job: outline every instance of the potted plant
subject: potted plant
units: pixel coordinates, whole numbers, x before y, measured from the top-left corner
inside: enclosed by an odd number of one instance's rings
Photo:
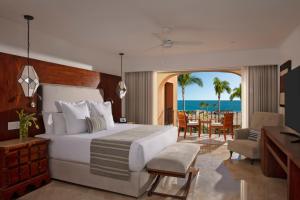
[[[39,127],[37,123],[36,124],[37,118],[35,117],[35,113],[29,114],[25,113],[23,109],[19,112],[18,110],[17,112],[19,119],[20,123],[19,134],[20,140],[23,140],[27,138],[28,136],[28,128],[32,126],[33,123],[35,127],[37,129],[39,129]]]

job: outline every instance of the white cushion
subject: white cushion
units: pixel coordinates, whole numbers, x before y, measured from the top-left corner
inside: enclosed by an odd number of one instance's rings
[[[197,121],[190,121],[186,124],[189,125],[199,125],[199,122]]]
[[[88,103],[87,102],[83,100],[75,102],[70,102],[59,100],[57,101],[55,101],[55,105],[56,107],[58,112],[63,112],[62,109],[62,103],[66,103],[72,105],[80,104],[84,103]]]
[[[194,161],[200,149],[200,145],[199,144],[177,143],[167,147],[159,153],[151,160],[147,163],[147,169],[150,170],[158,171],[171,172],[169,173],[174,172],[182,174],[186,174],[193,161]]]
[[[42,115],[45,129],[45,133],[48,134],[53,134],[54,132],[53,119],[52,112],[43,112]]]
[[[223,124],[222,123],[214,122],[216,123],[211,123],[211,126],[223,126]]]
[[[112,114],[112,109],[111,102],[103,102],[105,103],[99,102],[89,102],[90,106],[91,116],[93,117],[97,117],[102,115],[104,117],[106,124],[106,128],[109,129],[113,128],[114,126],[114,122]]]
[[[74,134],[87,132],[87,126],[85,118],[88,117],[90,117],[90,115],[87,103],[86,102],[82,102],[80,103],[73,104],[71,103],[61,103],[61,105],[65,120],[66,120],[66,125],[67,133],[70,134]]]
[[[54,124],[54,134],[59,135],[63,135],[67,133],[66,127],[66,123],[63,113],[52,113],[52,116]]]

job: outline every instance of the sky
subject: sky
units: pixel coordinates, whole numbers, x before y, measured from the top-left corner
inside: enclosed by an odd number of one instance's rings
[[[238,75],[232,73],[218,72],[196,72],[191,74],[195,76],[202,79],[203,85],[203,87],[199,87],[198,85],[194,84],[190,85],[185,88],[185,99],[188,100],[217,100],[217,95],[216,95],[214,90],[213,81],[214,77],[217,77],[222,80],[227,80],[230,84],[231,89],[238,87],[241,82],[241,77]],[[230,93],[229,95],[225,92],[221,94],[221,100],[229,100]],[[178,84],[178,100],[182,100],[182,90],[180,86]]]

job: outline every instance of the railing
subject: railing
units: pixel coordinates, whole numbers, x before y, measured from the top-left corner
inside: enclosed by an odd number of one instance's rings
[[[212,122],[219,123],[221,122],[224,117],[224,114],[227,113],[233,113],[234,115],[233,120],[233,124],[236,126],[241,126],[242,122],[242,119],[241,112],[223,111],[220,112],[216,111],[206,111],[196,110],[194,111],[186,111],[190,120],[196,120],[200,119],[205,121],[208,120],[212,120]],[[166,109],[159,114],[158,120],[162,122],[162,124],[169,125],[174,123],[174,112],[178,112],[172,109]]]
[[[200,119],[201,120],[212,120],[213,122],[220,123],[223,118],[225,113],[233,113],[234,115],[233,120],[233,124],[239,126],[241,126],[242,123],[241,118],[242,120],[241,112],[223,111],[220,112],[216,111],[202,111],[199,110],[195,111],[186,111],[188,115],[189,119],[194,120]]]

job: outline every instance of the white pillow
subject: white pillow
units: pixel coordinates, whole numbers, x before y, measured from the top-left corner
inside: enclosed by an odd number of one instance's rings
[[[52,116],[53,116],[54,128],[54,134],[61,135],[63,135],[67,133],[66,127],[66,123],[63,113],[53,113]]]
[[[103,115],[104,118],[106,123],[106,128],[109,129],[113,128],[114,126],[114,122],[112,114],[112,109],[111,102],[103,102],[105,103],[99,102],[89,102],[90,106],[91,112],[92,117],[95,117]]]
[[[83,102],[81,103],[74,104],[70,103],[62,103],[61,105],[64,117],[66,122],[66,127],[68,135],[69,134],[74,134],[87,132],[87,126],[85,118],[88,117],[90,117],[90,115],[87,103],[85,102]]]
[[[73,105],[84,103],[85,103],[87,102],[83,100],[81,101],[74,102],[70,102],[59,100],[54,102],[58,112],[61,112],[59,113],[63,112],[62,109],[62,103],[65,103]]]
[[[42,115],[45,129],[45,133],[48,134],[53,134],[54,132],[53,116],[52,114],[54,113],[51,112],[42,112]]]

